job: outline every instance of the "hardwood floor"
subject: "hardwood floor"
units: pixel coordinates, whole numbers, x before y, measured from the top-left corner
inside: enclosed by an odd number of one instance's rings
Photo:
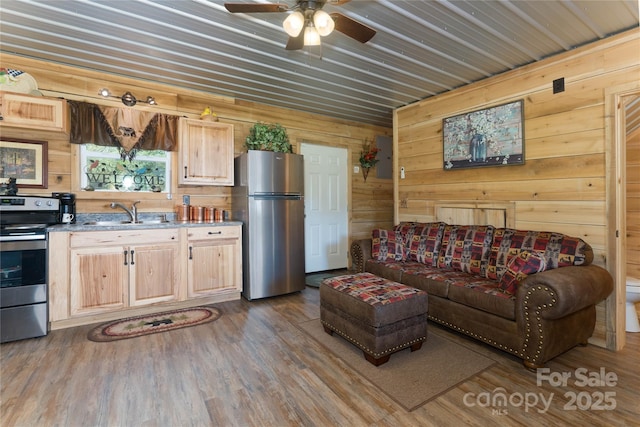
[[[593,346],[575,348],[549,363],[550,372],[571,376],[563,386],[554,386],[547,381],[537,386],[536,374],[525,370],[518,359],[451,332],[450,337],[498,360],[497,364],[412,412],[405,410],[299,329],[296,324],[319,316],[317,288],[309,287],[297,294],[252,302],[236,301],[216,305],[224,312],[220,319],[210,324],[110,343],[96,343],[85,339],[91,325],[55,331],[45,337],[1,345],[1,405],[0,423],[3,427],[16,426],[349,426],[546,425],[632,426],[640,423],[639,397],[640,393],[640,334],[628,334],[626,349],[616,353]],[[600,376],[601,369],[608,373],[609,385],[596,384],[593,378],[590,386],[580,387],[584,376]],[[508,398],[506,406],[493,405],[482,398],[498,396],[501,392]],[[533,402],[534,397],[538,399],[537,406],[525,407],[523,399]],[[586,409],[613,404],[614,410]],[[551,402],[547,409],[540,399]],[[618,377],[613,386],[611,375]]]

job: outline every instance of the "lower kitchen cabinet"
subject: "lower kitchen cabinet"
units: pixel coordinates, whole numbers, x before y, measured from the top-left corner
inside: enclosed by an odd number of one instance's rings
[[[187,265],[188,277],[188,287],[187,296],[191,298],[214,294],[223,291],[240,292],[242,288],[241,263],[242,256],[241,241],[241,226],[228,226],[226,227],[201,227],[188,229],[188,261]]]
[[[123,264],[123,249],[119,247],[113,247],[97,248],[84,248],[72,249],[70,255],[70,316],[102,312],[121,309],[127,306],[129,282],[128,266]]]
[[[180,248],[177,230],[137,230],[132,232],[110,231],[75,233],[71,236],[70,271],[71,290],[70,311],[71,316],[118,310],[123,308],[168,301],[175,301],[179,299],[178,289]]]
[[[132,229],[109,231],[49,232],[49,317],[52,329],[57,329],[161,311],[239,299],[242,288],[242,268],[241,225],[185,227],[154,229]]]

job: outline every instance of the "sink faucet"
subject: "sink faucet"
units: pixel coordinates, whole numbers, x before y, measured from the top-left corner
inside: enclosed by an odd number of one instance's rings
[[[127,212],[127,213],[130,217],[132,223],[138,223],[137,207],[136,205],[141,201],[136,201],[132,203],[131,210],[121,203],[117,202],[111,202],[110,206],[113,210],[114,209],[118,207],[122,209]]]

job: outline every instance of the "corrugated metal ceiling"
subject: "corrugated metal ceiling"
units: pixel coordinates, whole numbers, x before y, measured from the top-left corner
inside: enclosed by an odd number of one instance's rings
[[[339,12],[376,30],[377,34],[364,45],[336,31],[323,39],[322,46],[295,51],[286,51],[287,36],[281,25],[287,13],[229,14],[220,0],[58,1],[2,0],[0,36],[0,49],[5,52],[223,95],[240,99],[384,126],[391,126],[393,109],[638,26],[638,0],[473,1],[353,0],[340,6],[326,3],[324,11]],[[294,5],[294,0],[279,2]]]

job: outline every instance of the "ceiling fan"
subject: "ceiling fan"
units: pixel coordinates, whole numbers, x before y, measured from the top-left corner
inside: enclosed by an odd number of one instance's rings
[[[232,13],[270,13],[291,12],[282,24],[289,37],[286,47],[287,50],[297,50],[306,46],[321,45],[320,37],[329,35],[334,29],[362,43],[367,43],[377,32],[367,26],[340,13],[326,13],[322,9],[325,4],[340,5],[348,2],[351,0],[297,0],[293,7],[280,3],[224,3],[225,8]]]

